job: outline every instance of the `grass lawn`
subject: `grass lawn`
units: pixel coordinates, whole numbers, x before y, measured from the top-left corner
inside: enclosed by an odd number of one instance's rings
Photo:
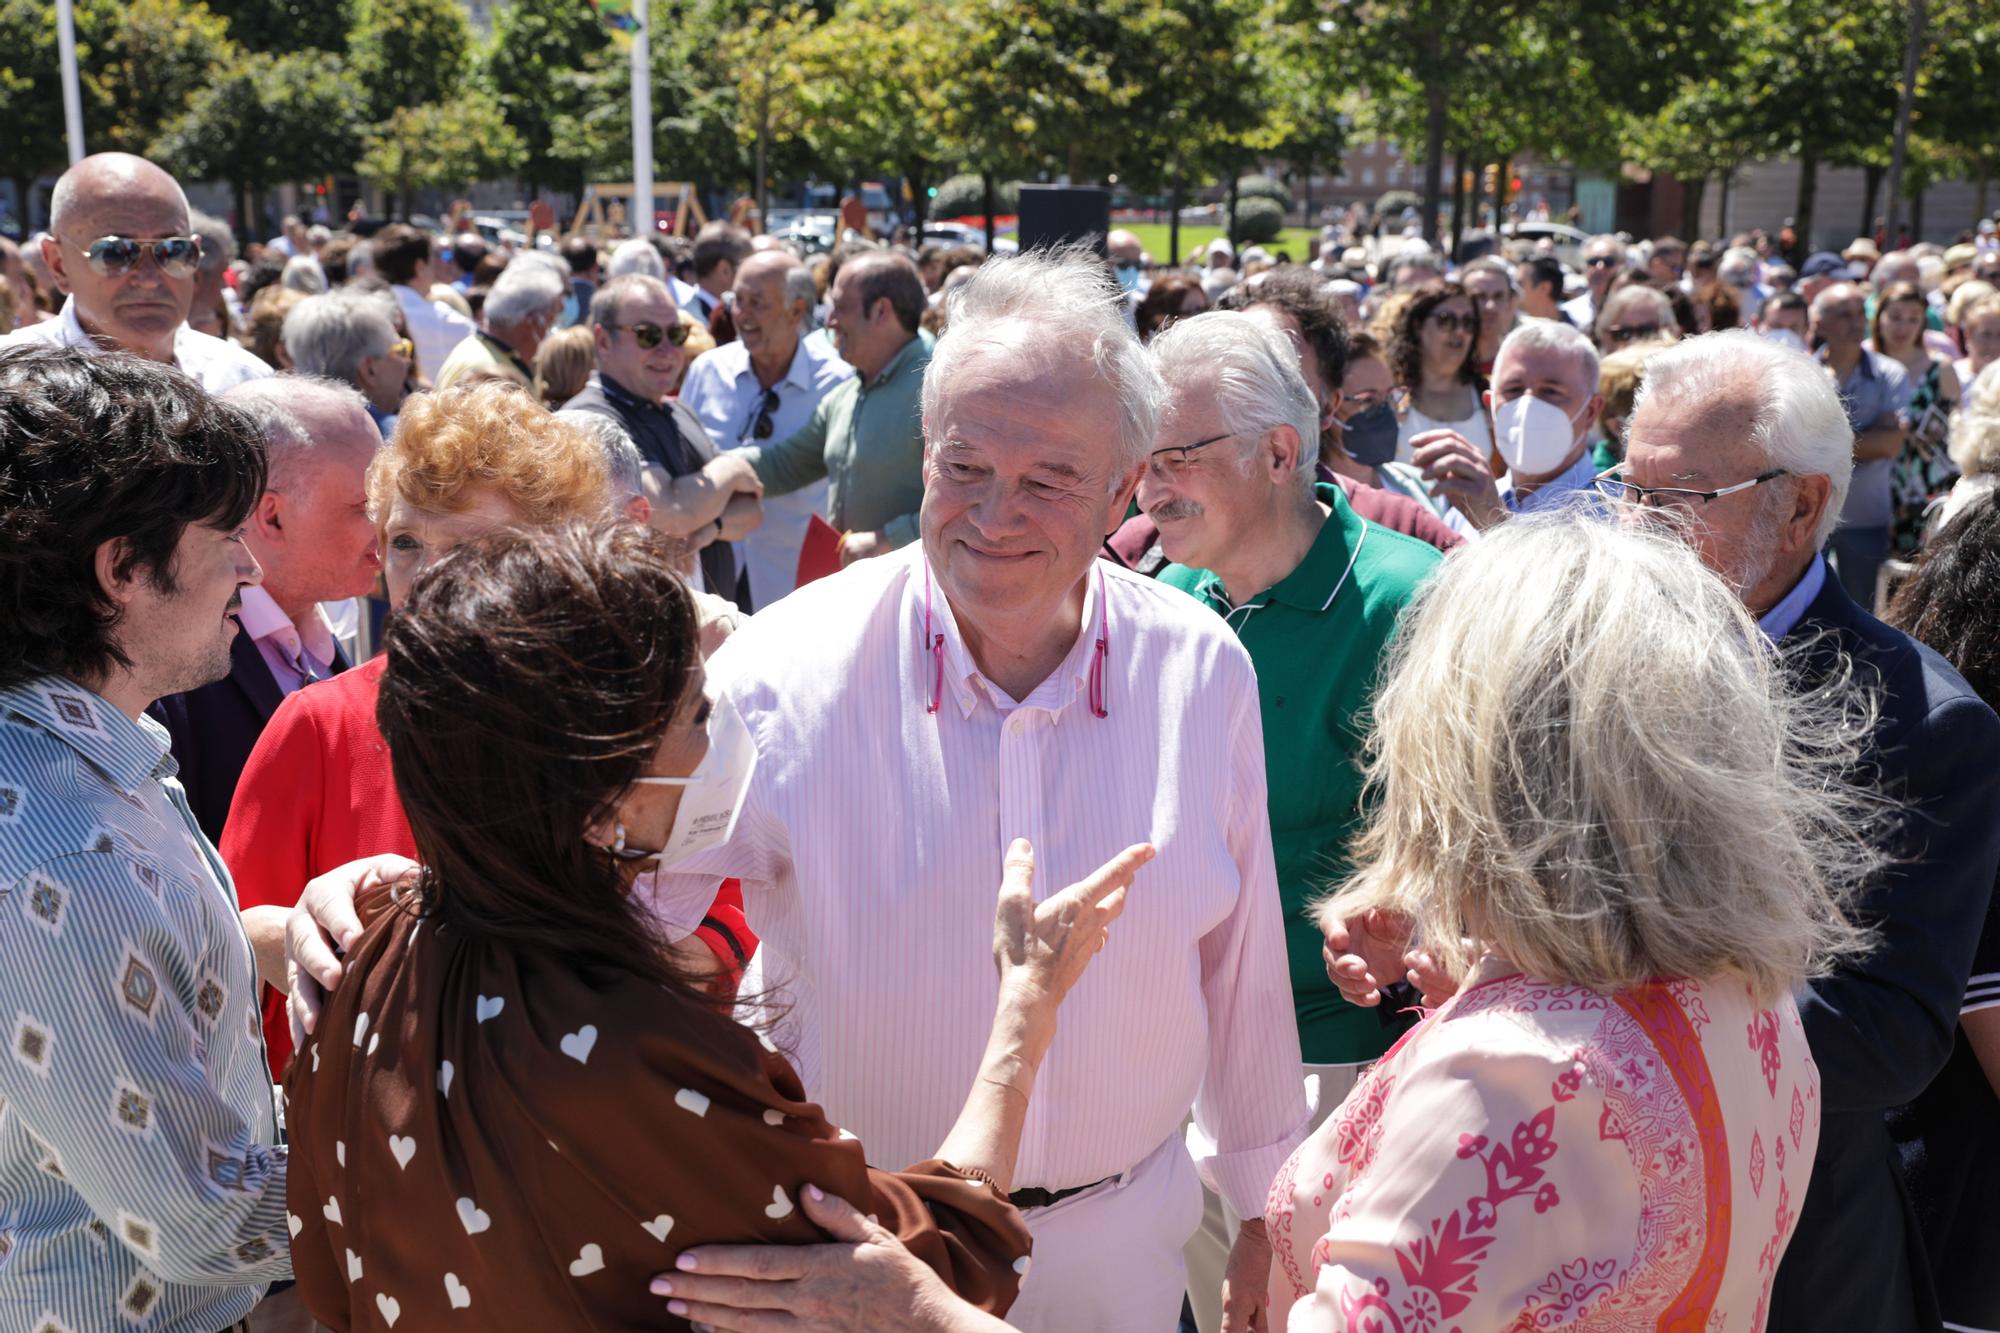
[[[1154,224],[1120,224],[1137,235],[1148,252],[1161,264],[1169,262],[1169,227],[1166,223]],[[1265,244],[1264,248],[1275,254],[1280,249],[1289,250],[1294,261],[1303,262],[1307,259],[1310,242],[1317,237],[1317,230],[1304,228],[1288,228],[1281,232],[1276,241]],[[1180,229],[1181,257],[1183,262],[1194,255],[1212,239],[1222,234],[1220,226],[1184,225]]]

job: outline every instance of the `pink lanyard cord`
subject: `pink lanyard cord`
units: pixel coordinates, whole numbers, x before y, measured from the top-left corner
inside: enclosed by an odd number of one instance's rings
[[[1088,682],[1088,701],[1092,715],[1100,719],[1107,718],[1108,606],[1102,569],[1097,572],[1100,627],[1094,646],[1093,659]],[[933,580],[927,562],[925,568],[925,603],[924,626],[921,650],[930,654],[933,660],[933,678],[927,701],[927,712],[936,715],[941,705],[945,658],[944,635],[933,630],[932,591]]]

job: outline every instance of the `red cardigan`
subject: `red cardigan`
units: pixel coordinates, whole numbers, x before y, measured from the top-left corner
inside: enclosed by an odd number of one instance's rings
[[[243,907],[295,904],[307,881],[352,860],[385,852],[416,858],[416,846],[395,789],[387,747],[374,718],[385,658],[378,656],[367,663],[289,695],[272,716],[245,765],[231,805],[220,848]],[[699,934],[735,980],[757,943],[744,918],[739,882],[724,881]],[[273,1075],[281,1079],[292,1050],[283,994],[266,989],[263,1006],[266,1037]]]

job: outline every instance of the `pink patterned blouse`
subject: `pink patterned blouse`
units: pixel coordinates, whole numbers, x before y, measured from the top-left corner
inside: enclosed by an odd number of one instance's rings
[[[1764,1328],[1771,1281],[1802,1202],[1820,1126],[1819,1081],[1793,1001],[1762,1008],[1733,980],[1655,982],[1612,995],[1534,980],[1489,956],[1470,986],[1405,1037],[1283,1167],[1273,1185],[1266,1212],[1276,1259],[1272,1323],[1295,1333],[1496,1333],[1500,1330],[1675,1330],[1752,1333]]]

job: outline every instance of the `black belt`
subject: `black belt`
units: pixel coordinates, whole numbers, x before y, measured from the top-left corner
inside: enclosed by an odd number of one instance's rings
[[[1008,1197],[1010,1202],[1018,1208],[1024,1209],[1049,1206],[1061,1200],[1081,1193],[1119,1177],[1114,1175],[1092,1183],[1052,1191],[1039,1187],[1029,1187],[1013,1191]]]

